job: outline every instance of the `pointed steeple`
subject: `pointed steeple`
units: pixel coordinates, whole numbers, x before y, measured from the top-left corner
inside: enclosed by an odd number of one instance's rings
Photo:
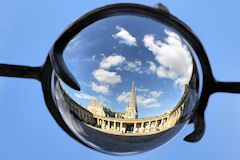
[[[136,94],[135,83],[136,82],[132,81],[132,96],[136,96]]]
[[[132,92],[135,92],[135,83],[136,82],[132,81]]]
[[[137,118],[138,116],[137,105],[137,101],[136,90],[134,80],[132,83],[132,87],[130,100],[127,107],[126,106],[125,118]]]
[[[129,103],[129,107],[136,108],[137,106],[136,93],[135,84],[133,80],[132,85],[131,98]]]

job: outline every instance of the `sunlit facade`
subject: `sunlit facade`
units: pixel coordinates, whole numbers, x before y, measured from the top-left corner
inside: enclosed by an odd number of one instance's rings
[[[86,108],[80,105],[73,100],[67,93],[63,88],[60,83],[56,83],[58,88],[61,93],[59,94],[67,103],[70,110],[77,119],[82,122],[93,128],[103,132],[106,132],[110,134],[125,135],[131,135],[136,136],[154,134],[164,131],[173,127],[180,121],[183,113],[187,96],[188,90],[188,86],[185,86],[184,94],[182,98],[176,106],[172,109],[165,112],[165,114],[148,118],[137,118],[137,99],[134,82],[133,81],[132,89],[132,93],[131,98],[124,112],[120,113],[121,112],[114,112],[113,110],[109,109],[95,100],[91,101]]]

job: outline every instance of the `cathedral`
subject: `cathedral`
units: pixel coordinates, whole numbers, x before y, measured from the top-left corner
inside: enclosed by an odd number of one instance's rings
[[[95,100],[92,100],[87,107],[87,110],[91,112],[92,114],[96,116],[111,117],[115,118],[130,119],[136,119],[138,118],[137,101],[136,90],[134,81],[133,80],[132,85],[131,96],[129,100],[128,104],[125,109],[125,112],[115,112],[111,110],[103,105],[99,103]]]

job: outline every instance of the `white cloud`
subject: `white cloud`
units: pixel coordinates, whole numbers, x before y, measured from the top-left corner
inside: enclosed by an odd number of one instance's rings
[[[100,93],[105,94],[105,95],[110,93],[109,86],[110,85],[97,85],[96,83],[92,82],[91,86],[92,90],[98,93]]]
[[[129,62],[131,61],[126,62],[126,65],[123,66],[123,69],[127,71],[140,73],[140,74],[144,73],[144,71],[142,67],[142,62],[140,60],[136,60],[133,62]]]
[[[142,96],[138,96],[137,98],[138,100],[138,104],[141,106],[145,108],[157,108],[161,107],[161,104],[154,98],[147,98]]]
[[[68,43],[68,44],[64,50],[64,52],[73,52],[77,51],[81,48],[81,44],[84,42],[86,42],[86,38],[78,37],[78,36],[74,38]],[[91,43],[85,43],[83,44],[91,45]]]
[[[131,46],[137,46],[137,42],[135,37],[130,34],[127,30],[122,27],[118,26],[116,26],[116,28],[119,32],[113,35],[112,34],[113,38],[118,39],[119,39],[119,43],[121,43]]]
[[[129,101],[131,96],[131,92],[123,92],[117,97],[117,101],[121,103],[122,102],[128,103]]]
[[[131,72],[136,72],[140,74],[146,73],[150,72],[145,68],[147,67],[144,67],[142,62],[140,60],[137,60],[133,61],[126,61],[122,63],[122,65],[117,67],[116,70],[121,71],[125,71],[123,70]]]
[[[159,66],[157,67],[154,63],[150,63],[149,62],[150,66],[149,70],[156,73],[159,77],[164,78],[169,78],[175,81],[175,85],[176,84],[182,87],[187,83],[188,83],[191,77],[193,66],[191,55],[191,54],[187,47],[182,41],[180,37],[174,32],[168,30],[164,30],[167,35],[167,37],[164,41],[156,40],[155,35],[149,34],[144,36],[144,37],[143,41],[146,48],[152,52],[155,57],[155,59],[159,62]]]
[[[155,73],[157,69],[157,67],[155,63],[151,61],[146,62],[149,64],[149,67],[147,72],[150,73]]]
[[[147,98],[143,96],[137,96],[137,99],[138,105],[142,106],[146,106],[147,107],[153,104],[157,103],[157,99],[153,98]]]
[[[81,99],[90,100],[94,100],[98,99],[94,96],[83,93],[74,93],[74,96],[80,98]]]
[[[78,93],[80,92],[77,93],[74,93],[74,96],[80,99],[87,100],[89,101],[96,100],[101,103],[105,105],[111,102],[106,98],[104,96],[100,95],[96,97],[82,92]]]
[[[140,89],[140,91],[145,93],[145,94],[139,94],[137,97],[137,102],[138,106],[146,108],[158,108],[162,105],[158,102],[158,99],[156,98],[160,97],[163,92],[159,91],[151,91],[148,89]],[[125,103],[127,104],[129,101],[131,97],[131,92],[123,92],[117,97],[117,101],[120,103],[124,102]],[[147,95],[146,93],[147,92]]]
[[[163,92],[159,91],[151,91],[150,94],[152,97],[156,98],[161,96]]]
[[[99,102],[101,102],[103,105],[108,106],[106,105],[110,103],[110,100],[109,100],[103,96],[101,95],[100,94],[97,98]]]
[[[106,83],[109,84],[113,84],[111,85],[116,84],[122,82],[121,76],[119,75],[115,72],[111,72],[101,68],[94,70],[92,73],[95,78],[100,82]]]
[[[106,70],[110,69],[112,67],[116,67],[115,69],[118,71],[123,71],[136,72],[140,74],[147,73],[149,73],[150,72],[148,68],[143,66],[143,63],[139,60],[138,59],[134,61],[127,61],[125,57],[120,54],[113,54],[107,57],[102,53],[102,57],[103,57],[100,63],[99,68],[102,68]],[[152,62],[147,62],[150,63],[154,63]]]
[[[141,87],[143,88],[136,88],[137,91],[142,92],[149,92],[151,90],[146,88],[145,88]]]
[[[100,63],[100,67],[106,69],[108,69],[112,67],[113,66],[117,66],[126,60],[126,58],[124,56],[116,54],[114,54],[107,57],[104,57]]]
[[[147,108],[160,108],[161,106],[161,104],[159,103],[154,103],[150,104],[144,107]]]
[[[127,61],[123,62],[123,64],[122,65],[117,67],[116,70],[120,71],[124,71],[125,69],[125,71],[134,72],[141,74],[147,73],[146,74],[152,73],[156,73],[158,68],[156,64],[155,63],[151,61],[147,61],[148,66],[143,64],[140,60],[136,60],[134,61]]]
[[[119,71],[123,71],[123,68],[120,66],[119,66],[115,68],[117,69],[115,70]]]
[[[162,66],[159,66],[156,71],[156,74],[160,77],[174,79],[175,81],[176,77],[177,79],[178,73],[174,71],[169,69]]]

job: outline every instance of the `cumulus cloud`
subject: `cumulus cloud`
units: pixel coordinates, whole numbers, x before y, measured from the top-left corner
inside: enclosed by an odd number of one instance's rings
[[[151,91],[150,94],[153,98],[156,98],[161,96],[163,92],[159,91]]]
[[[140,60],[136,60],[132,62],[130,61],[126,62],[126,63],[123,67],[124,70],[132,72],[136,72],[141,74],[145,72],[144,71],[142,67],[142,62]]]
[[[157,69],[157,67],[155,63],[151,61],[146,62],[149,64],[149,67],[147,71],[149,73],[155,73]]]
[[[89,101],[96,100],[101,103],[105,105],[111,102],[106,98],[104,96],[100,95],[96,97],[82,92],[76,92],[78,93],[74,93],[74,96],[80,99],[87,100]]]
[[[175,84],[179,85],[182,87],[189,82],[192,72],[193,68],[192,57],[191,59],[191,54],[187,47],[183,42],[181,38],[174,32],[168,30],[164,30],[167,35],[167,36],[164,41],[158,40],[156,40],[155,35],[151,34],[149,34],[145,35],[143,41],[146,48],[152,52],[155,57],[155,58],[159,64],[159,66],[152,62],[149,62],[150,66],[149,69],[151,72],[155,72],[159,77],[164,78],[169,78],[175,81]]]
[[[107,57],[104,57],[100,63],[100,67],[106,69],[108,69],[112,67],[113,66],[117,66],[126,60],[127,59],[123,56],[118,54],[114,54]]]
[[[115,72],[111,72],[106,70],[102,68],[97,68],[99,69],[94,70],[92,73],[95,79],[99,81],[100,82],[108,84],[113,84],[111,85],[116,84],[122,82],[121,76],[119,75]]]
[[[109,86],[110,85],[97,85],[96,83],[92,82],[91,86],[92,90],[98,93],[101,93],[106,95],[110,93]]]
[[[95,96],[89,95],[85,93],[79,92],[81,93],[74,93],[74,96],[80,98],[80,99],[89,100],[96,100],[97,98]]]
[[[125,44],[129,46],[137,46],[137,42],[135,37],[130,34],[127,30],[122,27],[118,26],[116,26],[116,29],[120,32],[115,33],[117,34],[112,35],[112,37],[119,40],[119,43],[121,43]]]
[[[140,60],[136,60],[134,61],[127,61],[123,62],[123,64],[122,65],[117,67],[116,70],[120,71],[124,71],[135,72],[141,74],[150,72],[148,70],[143,64]]]
[[[122,92],[117,98],[117,101],[121,103],[122,102],[128,103],[130,99],[131,95],[131,92],[124,92],[126,91]]]
[[[137,102],[138,106],[146,108],[158,108],[162,105],[159,103],[157,98],[161,96],[162,92],[160,91],[152,91],[148,89],[136,89],[138,90],[145,93],[146,94],[139,94],[137,97]],[[131,92],[123,92],[117,97],[117,101],[120,103],[122,103],[122,102],[127,104],[129,101],[131,97]]]
[[[137,97],[139,106],[143,106],[145,108],[158,108],[161,106],[160,102],[159,104],[156,98],[147,98],[143,96],[139,96]]]

